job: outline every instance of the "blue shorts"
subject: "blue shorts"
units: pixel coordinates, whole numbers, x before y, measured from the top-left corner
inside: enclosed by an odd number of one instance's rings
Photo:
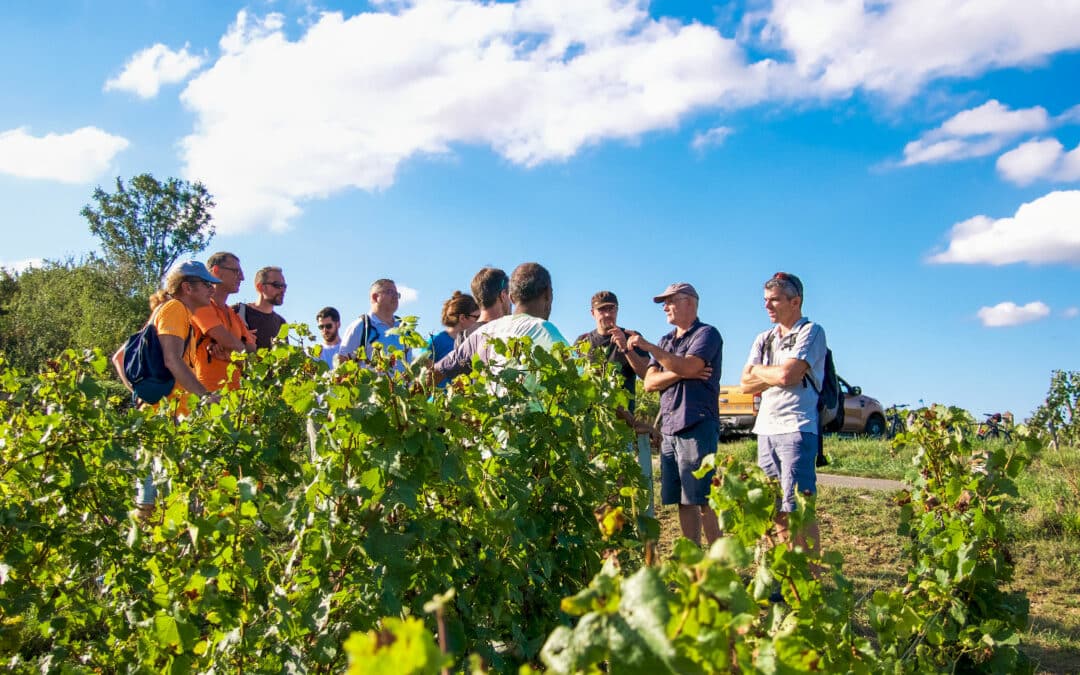
[[[806,432],[794,432],[790,433],[758,436],[758,464],[770,478],[779,478],[783,493],[780,511],[790,512],[795,510],[795,491],[796,487],[801,491],[816,494],[816,462],[818,442],[817,434]]]
[[[671,436],[665,434],[662,439],[660,464],[661,472],[661,504],[706,505],[714,471],[710,471],[702,478],[695,478],[692,473],[699,468],[704,457],[716,452],[719,439],[719,422],[712,420],[705,420],[688,429]]]

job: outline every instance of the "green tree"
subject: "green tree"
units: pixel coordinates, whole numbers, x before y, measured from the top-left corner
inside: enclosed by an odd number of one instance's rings
[[[81,213],[89,222],[91,232],[100,239],[105,261],[110,264],[132,293],[151,292],[172,264],[186,254],[194,254],[206,249],[215,231],[210,212],[215,204],[203,184],[169,178],[162,183],[147,173],[133,177],[126,186],[120,178],[116,178],[116,191],[110,194],[99,187],[93,193],[94,204],[85,205]]]
[[[55,358],[68,347],[79,350],[99,347],[109,352],[118,345],[147,318],[147,295],[130,295],[127,289],[101,260],[92,257],[80,262],[70,260],[63,262],[49,261],[39,268],[30,268],[14,276],[6,273],[0,276],[0,348],[10,365],[27,372],[34,371],[47,360]]]
[[[1044,402],[1031,418],[1031,426],[1054,443],[1073,446],[1080,444],[1080,417],[1076,413],[1080,403],[1080,371],[1055,370],[1052,374],[1049,390]]]

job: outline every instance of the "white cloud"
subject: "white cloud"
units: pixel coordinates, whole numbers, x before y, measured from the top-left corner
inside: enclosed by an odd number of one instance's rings
[[[399,166],[409,158],[450,152],[454,144],[486,144],[512,163],[528,167],[569,158],[584,147],[609,139],[633,140],[650,131],[675,127],[683,116],[701,108],[763,101],[775,64],[769,61],[749,65],[739,47],[711,27],[650,18],[638,0],[523,0],[517,3],[420,2],[389,12],[370,12],[347,18],[339,13],[325,13],[295,42],[286,38],[279,15],[258,21],[242,11],[221,43],[223,57],[189,83],[181,99],[196,117],[195,130],[181,142],[185,177],[205,182],[217,201],[215,219],[220,233],[264,226],[280,229],[299,213],[303,202],[351,188],[374,190],[391,186]]]
[[[104,91],[128,91],[144,99],[152,98],[157,95],[162,85],[181,82],[203,65],[204,57],[189,54],[187,44],[179,51],[173,51],[163,44],[158,43],[136,53],[129,59],[120,75],[107,81],[104,86]]]
[[[904,158],[901,164],[905,166],[958,160],[989,155],[999,150],[1012,139],[1021,134],[1043,131],[1050,126],[1050,119],[1045,108],[1037,107],[1013,110],[993,99],[975,108],[958,112],[935,129],[924,134],[918,139],[907,144],[904,149]]]
[[[1000,265],[1023,262],[1031,264],[1080,263],[1080,191],[1055,191],[1019,207],[1013,217],[993,219],[981,214],[952,226],[948,248],[927,258],[931,263],[955,263]]]
[[[26,259],[8,262],[0,262],[0,268],[6,269],[9,273],[17,274],[21,273],[31,268],[36,267],[40,268],[44,263],[44,259],[40,258],[28,258]]]
[[[749,16],[746,24],[760,27],[757,33],[767,44],[791,53],[799,74],[818,83],[823,91],[845,94],[860,88],[903,100],[917,92],[924,84],[936,78],[974,76],[993,68],[1037,63],[1056,52],[1080,47],[1080,3],[1057,0],[950,0],[775,0],[769,10]]]
[[[1041,301],[1034,301],[1020,307],[1012,302],[1003,302],[991,307],[983,307],[976,312],[978,317],[986,327],[1003,327],[1019,325],[1046,318],[1050,313],[1050,308]]]
[[[108,170],[115,156],[130,145],[126,139],[112,135],[94,127],[84,127],[65,134],[51,133],[39,138],[28,134],[26,127],[0,132],[0,172],[23,178],[54,180],[69,183],[89,183]]]
[[[396,284],[400,296],[399,300],[400,304],[409,304],[415,302],[419,299],[419,291],[411,287],[399,284]]]
[[[241,12],[220,41],[221,56],[189,82],[180,98],[196,120],[192,131],[181,143],[184,178],[202,180],[216,197],[215,223],[223,234],[257,227],[286,228],[307,202],[351,189],[376,190],[391,186],[403,161],[449,152],[463,143],[489,147],[513,164],[526,167],[566,160],[588,146],[611,140],[635,141],[648,132],[675,128],[684,118],[707,109],[733,109],[768,101],[842,98],[858,88],[902,99],[933,78],[977,75],[991,68],[1029,64],[1058,51],[1080,47],[1080,4],[1040,0],[1022,3],[999,0],[778,0],[769,12],[751,15],[737,35],[778,46],[776,57],[751,62],[750,51],[712,26],[649,16],[647,0],[379,0],[355,17],[332,11],[303,19],[297,39],[286,36],[284,15]],[[1031,126],[1041,110],[1010,111],[997,104],[958,118],[948,130],[909,151],[913,162],[993,153],[1004,147],[1000,137]],[[973,126],[987,129],[982,135],[966,135]]]
[[[1077,318],[1080,314],[1080,308],[1073,306],[1075,307],[1070,307],[1063,310],[1062,315],[1065,318]]]
[[[698,152],[703,152],[709,148],[719,146],[735,131],[730,127],[723,126],[710,129],[704,132],[697,132],[691,142],[691,147]]]
[[[1018,185],[1026,185],[1038,179],[1048,179],[1062,181],[1073,181],[1080,180],[1080,145],[1066,153],[1061,143],[1055,139],[1029,141],[999,157],[997,161],[997,169],[1002,178]]]

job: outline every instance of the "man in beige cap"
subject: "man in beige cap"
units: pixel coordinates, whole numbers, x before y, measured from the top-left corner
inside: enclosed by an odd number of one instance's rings
[[[661,500],[663,504],[678,504],[680,525],[683,535],[698,544],[702,528],[709,545],[721,535],[716,516],[707,503],[713,471],[700,478],[693,477],[705,456],[716,452],[719,436],[718,396],[722,354],[722,337],[715,327],[702,323],[698,317],[699,294],[690,283],[680,282],[669,286],[653,300],[662,304],[667,320],[675,329],[660,339],[656,346],[639,335],[630,336],[628,347],[643,349],[651,358],[644,382],[646,391],[660,391],[661,434]]]

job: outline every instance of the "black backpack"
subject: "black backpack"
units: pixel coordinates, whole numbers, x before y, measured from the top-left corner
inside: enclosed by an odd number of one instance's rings
[[[128,338],[123,347],[123,373],[133,390],[133,404],[140,400],[150,404],[155,404],[170,393],[175,385],[175,378],[166,366],[160,340],[153,320],[159,310],[155,310],[145,326],[139,331]],[[184,343],[183,351],[186,352],[191,336],[190,326],[189,333]]]
[[[804,378],[817,393],[819,397],[817,407],[819,414],[819,424],[822,430],[829,431],[836,431],[842,427],[844,416],[843,396],[835,366],[831,349],[827,349],[825,360],[825,374],[821,389],[817,387],[808,375]]]

